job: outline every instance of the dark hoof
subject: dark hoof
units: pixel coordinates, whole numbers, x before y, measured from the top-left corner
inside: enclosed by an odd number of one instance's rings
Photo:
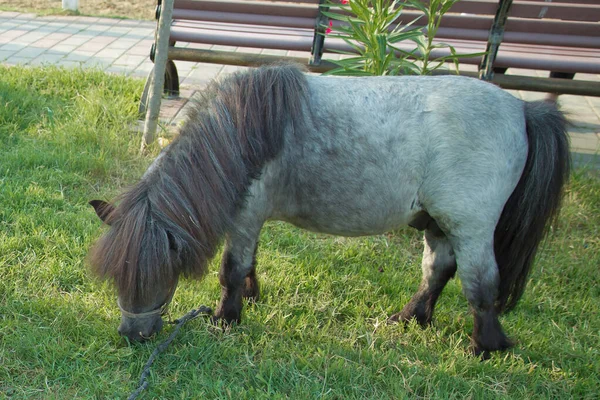
[[[431,325],[431,318],[427,318],[425,315],[411,311],[407,311],[405,307],[401,312],[394,314],[388,318],[388,323],[391,324],[400,323],[404,323],[405,325],[409,324],[411,320],[416,320],[421,327],[425,328]]]
[[[388,323],[389,324],[406,323],[408,322],[403,316],[401,312],[400,313],[396,313],[389,317],[387,321]]]
[[[239,317],[237,318],[223,316],[222,314],[217,311],[211,318],[211,321],[213,325],[217,326],[228,327],[237,324],[239,324],[241,319]]]
[[[503,331],[497,316],[496,312],[493,310],[475,312],[474,317],[474,327],[471,342],[474,354],[480,356],[484,359],[488,359],[491,352],[498,351],[502,351],[510,348],[513,344],[507,337]]]
[[[483,360],[487,360],[491,357],[491,353],[497,351],[504,351],[512,347],[515,344],[510,340],[503,334],[495,338],[491,338],[494,340],[487,339],[485,344],[479,343],[472,341],[472,350],[474,355],[481,358]]]

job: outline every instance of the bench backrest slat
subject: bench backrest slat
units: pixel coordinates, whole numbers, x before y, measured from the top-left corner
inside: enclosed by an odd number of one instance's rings
[[[211,22],[218,22],[238,24],[245,24],[271,26],[277,26],[299,28],[314,29],[315,23],[315,18],[309,18],[293,16],[279,16],[275,17],[270,15],[250,14],[215,11],[183,10],[173,10],[173,19],[178,20],[206,21]]]
[[[523,2],[515,1],[512,6],[509,15],[513,17],[554,19],[578,21],[587,21],[596,22],[600,21],[600,5],[596,4],[573,4],[546,2],[545,3],[526,1]]]
[[[560,3],[579,4],[585,4],[598,5],[598,0],[527,0],[531,2],[552,3]]]
[[[567,2],[563,0],[558,0],[550,2],[543,1],[519,0],[515,0],[512,5],[509,13],[509,17],[559,19],[564,20],[600,22],[600,5],[597,1],[583,4],[579,1],[575,2]],[[468,13],[480,15],[495,15],[498,5],[498,0],[461,0],[452,6],[451,13]]]
[[[250,1],[233,0],[205,1],[181,0],[176,0],[174,4],[174,12],[178,11],[180,15],[185,15],[186,10],[214,11],[223,12],[232,12],[248,14],[255,14],[279,16],[289,16],[315,18],[319,13],[318,1],[289,2],[285,1],[258,1],[254,0]]]

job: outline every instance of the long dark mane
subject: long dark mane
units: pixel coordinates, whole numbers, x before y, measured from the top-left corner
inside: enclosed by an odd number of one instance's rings
[[[108,218],[111,229],[92,247],[89,260],[93,271],[100,276],[113,279],[121,295],[133,299],[144,299],[148,291],[161,281],[168,280],[179,274],[198,277],[204,274],[207,263],[214,255],[225,233],[231,229],[236,212],[242,203],[251,181],[259,176],[264,165],[280,153],[286,136],[298,129],[299,118],[306,101],[306,80],[301,70],[293,66],[282,65],[259,68],[235,74],[220,82],[214,82],[204,91],[177,137],[165,151],[157,166],[132,188],[119,197],[116,208]]]

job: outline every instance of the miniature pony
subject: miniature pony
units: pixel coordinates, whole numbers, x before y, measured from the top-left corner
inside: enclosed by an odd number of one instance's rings
[[[565,117],[551,103],[522,101],[491,84],[460,76],[412,77],[336,77],[307,75],[295,66],[278,65],[238,73],[209,86],[175,139],[158,157],[138,183],[113,203],[91,201],[99,217],[111,227],[91,249],[90,260],[94,272],[115,282],[122,314],[119,332],[133,340],[144,339],[162,328],[161,311],[173,296],[180,275],[201,277],[224,239],[225,247],[219,277],[223,292],[213,318],[227,322],[240,321],[243,297],[259,297],[255,256],[260,231],[266,220],[281,220],[312,231],[345,236],[377,235],[408,224],[424,232],[423,277],[419,289],[399,313],[391,316],[390,321],[416,320],[422,325],[430,324],[437,299],[447,282],[457,273],[474,316],[472,345],[476,355],[510,347],[497,315],[514,307],[524,291],[536,251],[559,208],[562,190],[569,174],[570,159]]]

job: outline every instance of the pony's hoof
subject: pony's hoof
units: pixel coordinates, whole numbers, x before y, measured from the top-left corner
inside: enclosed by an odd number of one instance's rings
[[[474,356],[480,357],[482,361],[490,359],[492,352],[500,351],[504,351],[514,346],[514,343],[505,336],[503,335],[494,343],[490,343],[486,346],[473,342],[472,343],[472,351]]]
[[[402,322],[407,322],[403,319],[402,314],[403,313],[396,313],[389,317],[387,321],[388,324],[396,324]]]
[[[229,318],[221,316],[217,314],[211,316],[211,321],[214,326],[225,328],[230,327],[232,326],[240,323],[240,318]]]
[[[416,314],[408,313],[401,311],[401,312],[394,314],[388,318],[388,324],[393,324],[402,323],[407,326],[410,322],[410,321],[415,320],[421,327],[425,328],[431,325],[431,320],[425,317]]]

